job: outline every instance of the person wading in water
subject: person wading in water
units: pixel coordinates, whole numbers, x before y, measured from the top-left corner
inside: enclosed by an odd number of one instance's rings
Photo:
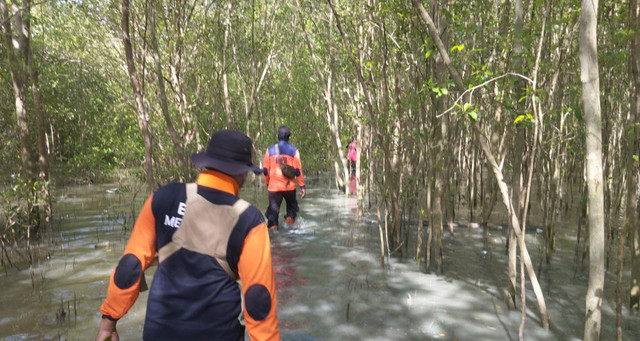
[[[286,201],[286,223],[290,225],[294,223],[299,209],[296,197],[296,180],[300,188],[300,195],[303,199],[306,194],[306,190],[298,148],[288,143],[291,135],[290,129],[286,126],[280,126],[277,131],[278,143],[269,147],[265,153],[263,164],[263,169],[264,179],[268,187],[268,191],[269,205],[265,213],[268,222],[268,226],[272,229],[277,229],[278,223],[280,206],[283,199]]]
[[[121,260],[111,275],[106,298],[100,309],[102,316],[96,340],[119,340],[116,328],[117,321],[124,316],[137,299],[144,270],[148,268],[158,253],[159,263],[150,289],[142,339],[147,340],[212,340],[233,341],[244,340],[245,325],[251,340],[280,340],[276,310],[276,295],[268,230],[260,210],[238,197],[239,190],[245,182],[248,171],[261,172],[252,162],[253,148],[251,139],[238,131],[221,130],[212,135],[206,151],[192,154],[192,160],[197,167],[205,169],[198,176],[196,183],[176,183],[165,185],[150,195],[142,207]],[[238,319],[244,317],[244,323]]]

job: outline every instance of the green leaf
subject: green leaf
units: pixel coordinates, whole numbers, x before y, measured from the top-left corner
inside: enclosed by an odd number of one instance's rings
[[[425,59],[428,59],[432,53],[432,50],[428,50],[425,55]]]
[[[457,46],[453,46],[450,51],[451,52],[453,52],[455,50],[461,51],[464,47],[463,45],[455,45]]]
[[[524,119],[525,116],[524,115],[520,115],[517,117],[516,118],[513,123],[517,123],[523,119]]]
[[[477,110],[474,110],[468,113],[468,114],[473,121],[476,121],[477,119]]]

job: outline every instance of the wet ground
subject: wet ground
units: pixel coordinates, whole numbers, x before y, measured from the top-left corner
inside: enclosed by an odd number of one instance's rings
[[[273,260],[278,294],[278,310],[282,340],[517,340],[521,312],[508,310],[501,293],[506,279],[506,256],[504,252],[504,232],[497,228],[489,232],[488,248],[484,248],[482,229],[458,228],[454,237],[446,232],[444,236],[444,276],[438,276],[421,272],[411,257],[402,260],[392,258],[392,265],[384,269],[380,266],[378,227],[373,216],[356,217],[356,201],[331,188],[331,181],[310,178],[306,198],[300,201],[301,214],[291,227],[281,222],[279,230],[271,232]],[[94,338],[99,320],[98,308],[105,296],[109,275],[123,251],[132,221],[131,215],[137,212],[145,195],[139,194],[132,205],[132,193],[115,191],[112,184],[61,189],[55,208],[59,245],[52,251],[33,251],[44,260],[32,268],[3,269],[0,281],[3,292],[0,299],[0,340],[86,340]],[[536,303],[529,285],[525,340],[581,340],[583,335],[584,299],[588,275],[585,267],[574,263],[575,226],[570,221],[559,235],[559,247],[550,266],[544,265],[539,277],[551,318],[551,331],[545,331],[540,326]],[[117,326],[122,340],[139,340],[142,333],[147,293],[146,291]],[[603,304],[603,340],[615,339],[614,277],[611,273],[607,275],[605,300]],[[640,317],[625,309],[625,340],[640,340]],[[265,187],[245,187],[240,195],[264,210],[267,203]],[[527,240],[530,253],[537,267],[540,254],[539,235],[532,231]],[[150,281],[153,274],[149,271],[146,278]]]

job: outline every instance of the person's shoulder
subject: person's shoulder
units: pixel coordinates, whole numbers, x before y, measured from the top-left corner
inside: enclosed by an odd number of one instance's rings
[[[239,198],[238,201],[243,203],[243,205],[246,205],[246,209],[242,212],[244,213],[248,213],[252,215],[258,213],[256,214],[262,215],[261,211],[255,206],[249,202],[241,198]]]
[[[186,183],[178,182],[174,182],[172,183],[166,184],[162,186],[155,191],[154,196],[164,196],[168,195],[172,196],[177,194],[184,193],[187,184]]]
[[[299,150],[298,149],[296,146],[288,142],[286,142],[290,148],[291,149],[295,151]]]
[[[168,207],[172,206],[175,201],[180,201],[184,199],[186,195],[186,183],[174,182],[176,183],[170,183],[162,186],[155,191],[153,195],[152,207],[154,211],[162,207]]]
[[[271,155],[275,154],[275,150],[276,144],[271,144],[273,145],[269,145],[266,149],[266,153],[270,155]]]
[[[257,207],[242,199],[238,199],[244,201],[243,203],[246,207],[240,216],[240,222],[247,227],[254,227],[265,221],[261,211]]]

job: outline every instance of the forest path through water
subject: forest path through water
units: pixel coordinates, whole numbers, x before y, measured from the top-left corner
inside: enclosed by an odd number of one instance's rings
[[[278,295],[278,311],[282,340],[517,340],[520,312],[508,310],[502,299],[501,289],[506,277],[506,256],[504,252],[504,231],[489,230],[489,249],[484,250],[482,229],[458,228],[454,237],[446,231],[443,238],[445,275],[423,274],[410,256],[405,262],[392,257],[391,266],[384,270],[379,263],[379,232],[374,216],[357,217],[355,200],[332,188],[329,180],[309,178],[306,198],[299,201],[301,210],[297,221],[289,227],[281,221],[279,230],[271,232],[273,261]],[[133,206],[131,193],[114,193],[112,184],[64,188],[60,191],[56,205],[59,244],[50,258],[32,269],[8,270],[0,279],[4,291],[0,299],[0,340],[85,340],[94,339],[100,317],[98,309],[105,296],[109,276],[123,252],[129,234],[122,228],[131,226],[132,214],[136,214],[145,196],[137,195]],[[563,232],[553,262],[538,275],[551,317],[551,331],[540,328],[536,302],[529,286],[527,290],[527,316],[524,340],[581,340],[587,275],[583,267],[574,266],[571,233]],[[117,325],[122,340],[137,340],[141,337],[148,292],[143,292],[128,314]],[[613,275],[608,273],[603,308],[603,340],[615,337],[615,316],[613,308]],[[262,186],[245,186],[240,194],[263,211],[267,204],[266,189]],[[640,318],[625,311],[624,340],[640,340]],[[540,236],[530,232],[527,243],[535,265],[540,254]],[[150,284],[154,269],[150,268],[145,276]],[[286,209],[282,204],[281,217]]]

